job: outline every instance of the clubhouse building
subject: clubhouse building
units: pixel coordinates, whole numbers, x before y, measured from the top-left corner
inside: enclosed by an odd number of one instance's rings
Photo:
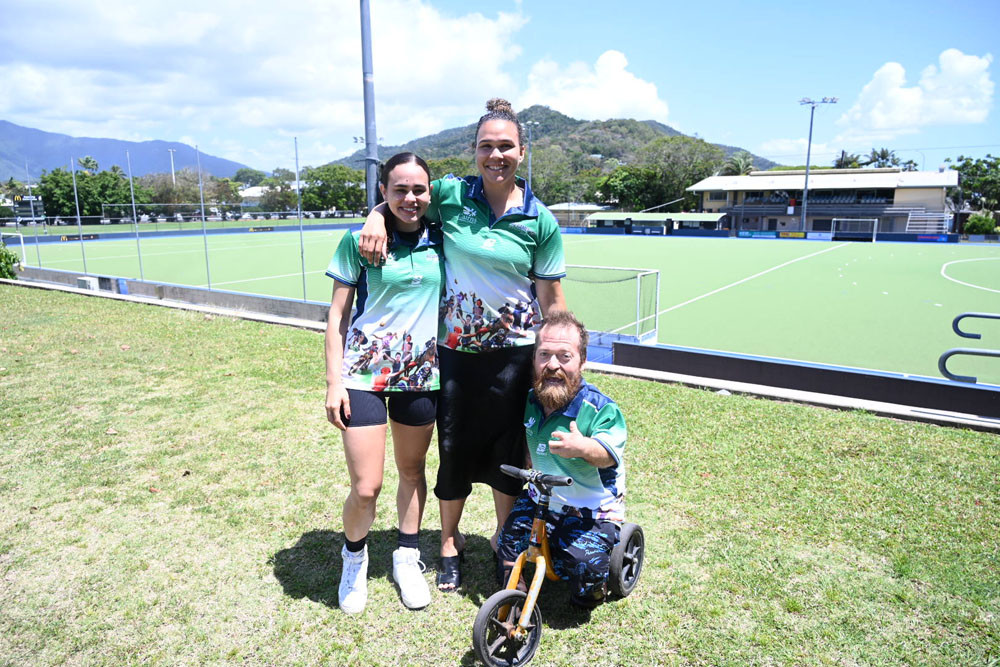
[[[953,215],[946,197],[948,189],[958,187],[958,172],[952,170],[930,171],[903,171],[897,168],[810,170],[804,230],[802,224],[802,211],[805,171],[760,171],[738,176],[712,176],[690,186],[687,191],[699,194],[698,212],[717,215],[717,227],[752,232],[776,232],[781,235],[824,233],[838,231],[852,221],[877,221],[878,232],[917,234],[943,234],[954,232]]]

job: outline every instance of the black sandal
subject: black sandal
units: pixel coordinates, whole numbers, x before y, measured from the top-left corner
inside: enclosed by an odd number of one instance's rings
[[[440,556],[440,569],[436,577],[437,587],[440,592],[447,593],[452,593],[457,591],[461,583],[461,563],[464,559],[464,550],[459,552],[457,556]]]

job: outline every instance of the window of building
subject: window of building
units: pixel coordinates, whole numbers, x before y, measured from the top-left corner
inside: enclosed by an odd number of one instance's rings
[[[710,191],[708,199],[713,202],[720,201],[727,201],[727,192],[723,191]]]

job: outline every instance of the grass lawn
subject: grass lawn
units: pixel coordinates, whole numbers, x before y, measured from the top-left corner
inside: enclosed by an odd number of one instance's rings
[[[369,608],[359,617],[347,617],[336,606],[341,534],[340,509],[348,481],[338,433],[323,419],[322,337],[313,332],[39,290],[0,286],[0,434],[0,664],[240,663],[255,664],[472,664],[471,627],[479,606],[494,590],[487,538],[492,530],[492,504],[486,490],[477,487],[462,525],[469,536],[465,584],[458,595],[438,595],[424,611],[405,610],[391,581],[395,476],[390,467],[372,535]],[[565,587],[547,581],[540,602],[545,625],[535,665],[744,665],[996,665],[1000,655],[1000,436],[592,374],[588,377],[621,403],[628,420],[628,518],[643,525],[647,539],[646,569],[633,596],[601,606],[588,617],[567,608]],[[436,502],[427,506],[421,545],[432,582],[439,523]],[[427,461],[431,485],[438,459]]]

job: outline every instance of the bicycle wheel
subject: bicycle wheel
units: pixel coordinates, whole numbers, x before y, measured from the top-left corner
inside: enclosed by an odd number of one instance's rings
[[[642,569],[644,557],[644,535],[640,526],[631,523],[627,523],[622,526],[619,542],[612,551],[609,572],[609,585],[612,592],[620,597],[626,597],[631,593],[638,581]]]
[[[517,625],[521,619],[526,596],[524,592],[513,590],[503,590],[494,594],[484,603],[476,617],[473,630],[473,643],[477,655],[484,664],[497,667],[513,667],[527,664],[532,658],[540,642],[541,630],[541,615],[537,605],[532,610],[529,621],[522,635],[518,630]]]

